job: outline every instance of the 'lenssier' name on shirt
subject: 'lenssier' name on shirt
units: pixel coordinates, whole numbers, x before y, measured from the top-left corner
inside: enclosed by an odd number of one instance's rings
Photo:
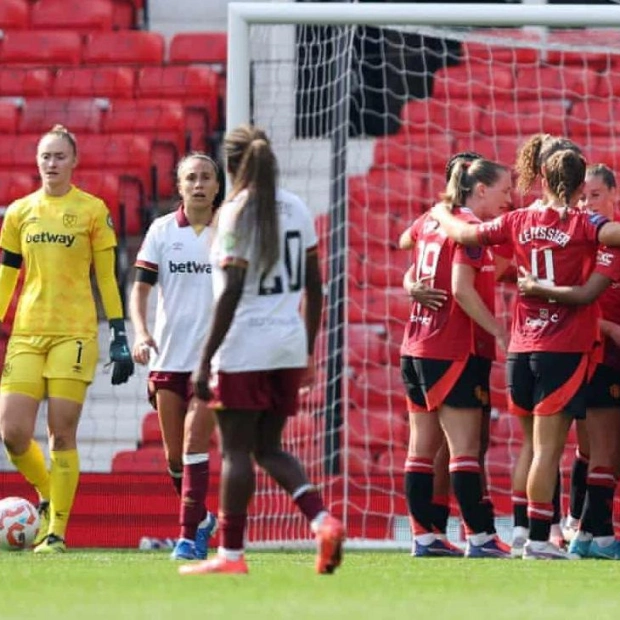
[[[518,240],[520,244],[526,244],[535,240],[542,240],[552,242],[563,247],[569,243],[570,239],[570,235],[553,227],[538,226],[534,226],[522,231],[519,235]]]

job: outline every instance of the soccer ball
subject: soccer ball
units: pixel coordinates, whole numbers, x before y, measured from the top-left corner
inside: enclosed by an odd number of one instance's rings
[[[17,497],[7,497],[0,501],[0,549],[12,551],[17,550],[22,550],[31,546],[37,534],[39,527],[39,515],[35,507],[28,500]]]

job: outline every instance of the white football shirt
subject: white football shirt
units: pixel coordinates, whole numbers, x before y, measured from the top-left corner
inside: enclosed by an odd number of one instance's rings
[[[137,256],[136,266],[157,273],[158,279],[158,296],[153,337],[159,349],[159,354],[151,353],[150,371],[191,372],[198,366],[202,346],[210,324],[213,300],[212,269],[210,259],[213,230],[208,225],[198,234],[189,223],[182,208],[176,211],[158,218],[151,224]]]
[[[222,293],[225,282],[223,267],[232,262],[242,261],[247,267],[244,289],[231,326],[213,361],[214,368],[227,372],[238,372],[284,368],[304,368],[307,364],[307,336],[305,323],[300,313],[300,304],[305,285],[305,272],[306,252],[316,247],[317,239],[312,216],[304,202],[297,196],[280,188],[276,195],[279,218],[279,239],[273,241],[279,244],[280,256],[272,270],[266,274],[261,272],[257,263],[257,237],[252,230],[246,239],[235,233],[235,219],[240,203],[246,200],[246,192],[240,193],[233,201],[225,203],[220,207],[215,238],[212,251],[214,293],[216,301]]]

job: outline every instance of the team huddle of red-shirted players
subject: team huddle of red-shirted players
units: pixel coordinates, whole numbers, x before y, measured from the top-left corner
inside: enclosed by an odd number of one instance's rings
[[[413,556],[465,556],[475,558],[573,559],[582,558],[620,559],[620,540],[615,540],[612,516],[613,499],[619,467],[620,397],[620,294],[620,223],[614,222],[615,177],[605,165],[588,166],[579,146],[566,138],[539,134],[528,139],[516,156],[517,188],[526,193],[540,180],[540,198],[524,209],[511,209],[512,176],[510,168],[469,152],[453,155],[446,168],[447,188],[433,209],[421,216],[401,235],[400,247],[414,250],[413,264],[402,282],[413,301],[401,348],[401,369],[409,409],[410,438],[405,470],[405,491],[414,538]],[[489,378],[496,345],[506,352],[509,413],[518,417],[523,433],[522,447],[513,472],[512,487],[514,530],[510,546],[498,537],[494,524],[494,510],[486,489],[484,462],[489,436]],[[572,420],[576,420],[579,446],[571,474],[570,511],[561,528],[559,465]],[[510,336],[494,315],[494,282],[513,279],[518,285]],[[451,487],[466,527],[467,545],[464,552],[446,538]]]

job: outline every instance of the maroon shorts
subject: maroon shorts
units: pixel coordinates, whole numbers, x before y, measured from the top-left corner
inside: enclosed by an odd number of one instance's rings
[[[156,408],[156,394],[158,390],[167,390],[176,394],[183,399],[186,404],[189,404],[193,396],[193,390],[191,382],[191,372],[179,372],[151,371],[148,376],[148,385],[147,389],[149,401],[154,408]]]
[[[262,371],[253,371],[233,373],[219,372],[217,376],[217,385],[213,387],[214,398],[211,405],[214,409],[219,410],[225,409],[247,411],[263,411],[283,416],[293,416],[297,413],[298,405],[298,394],[302,378],[305,372],[306,368],[287,368]]]

